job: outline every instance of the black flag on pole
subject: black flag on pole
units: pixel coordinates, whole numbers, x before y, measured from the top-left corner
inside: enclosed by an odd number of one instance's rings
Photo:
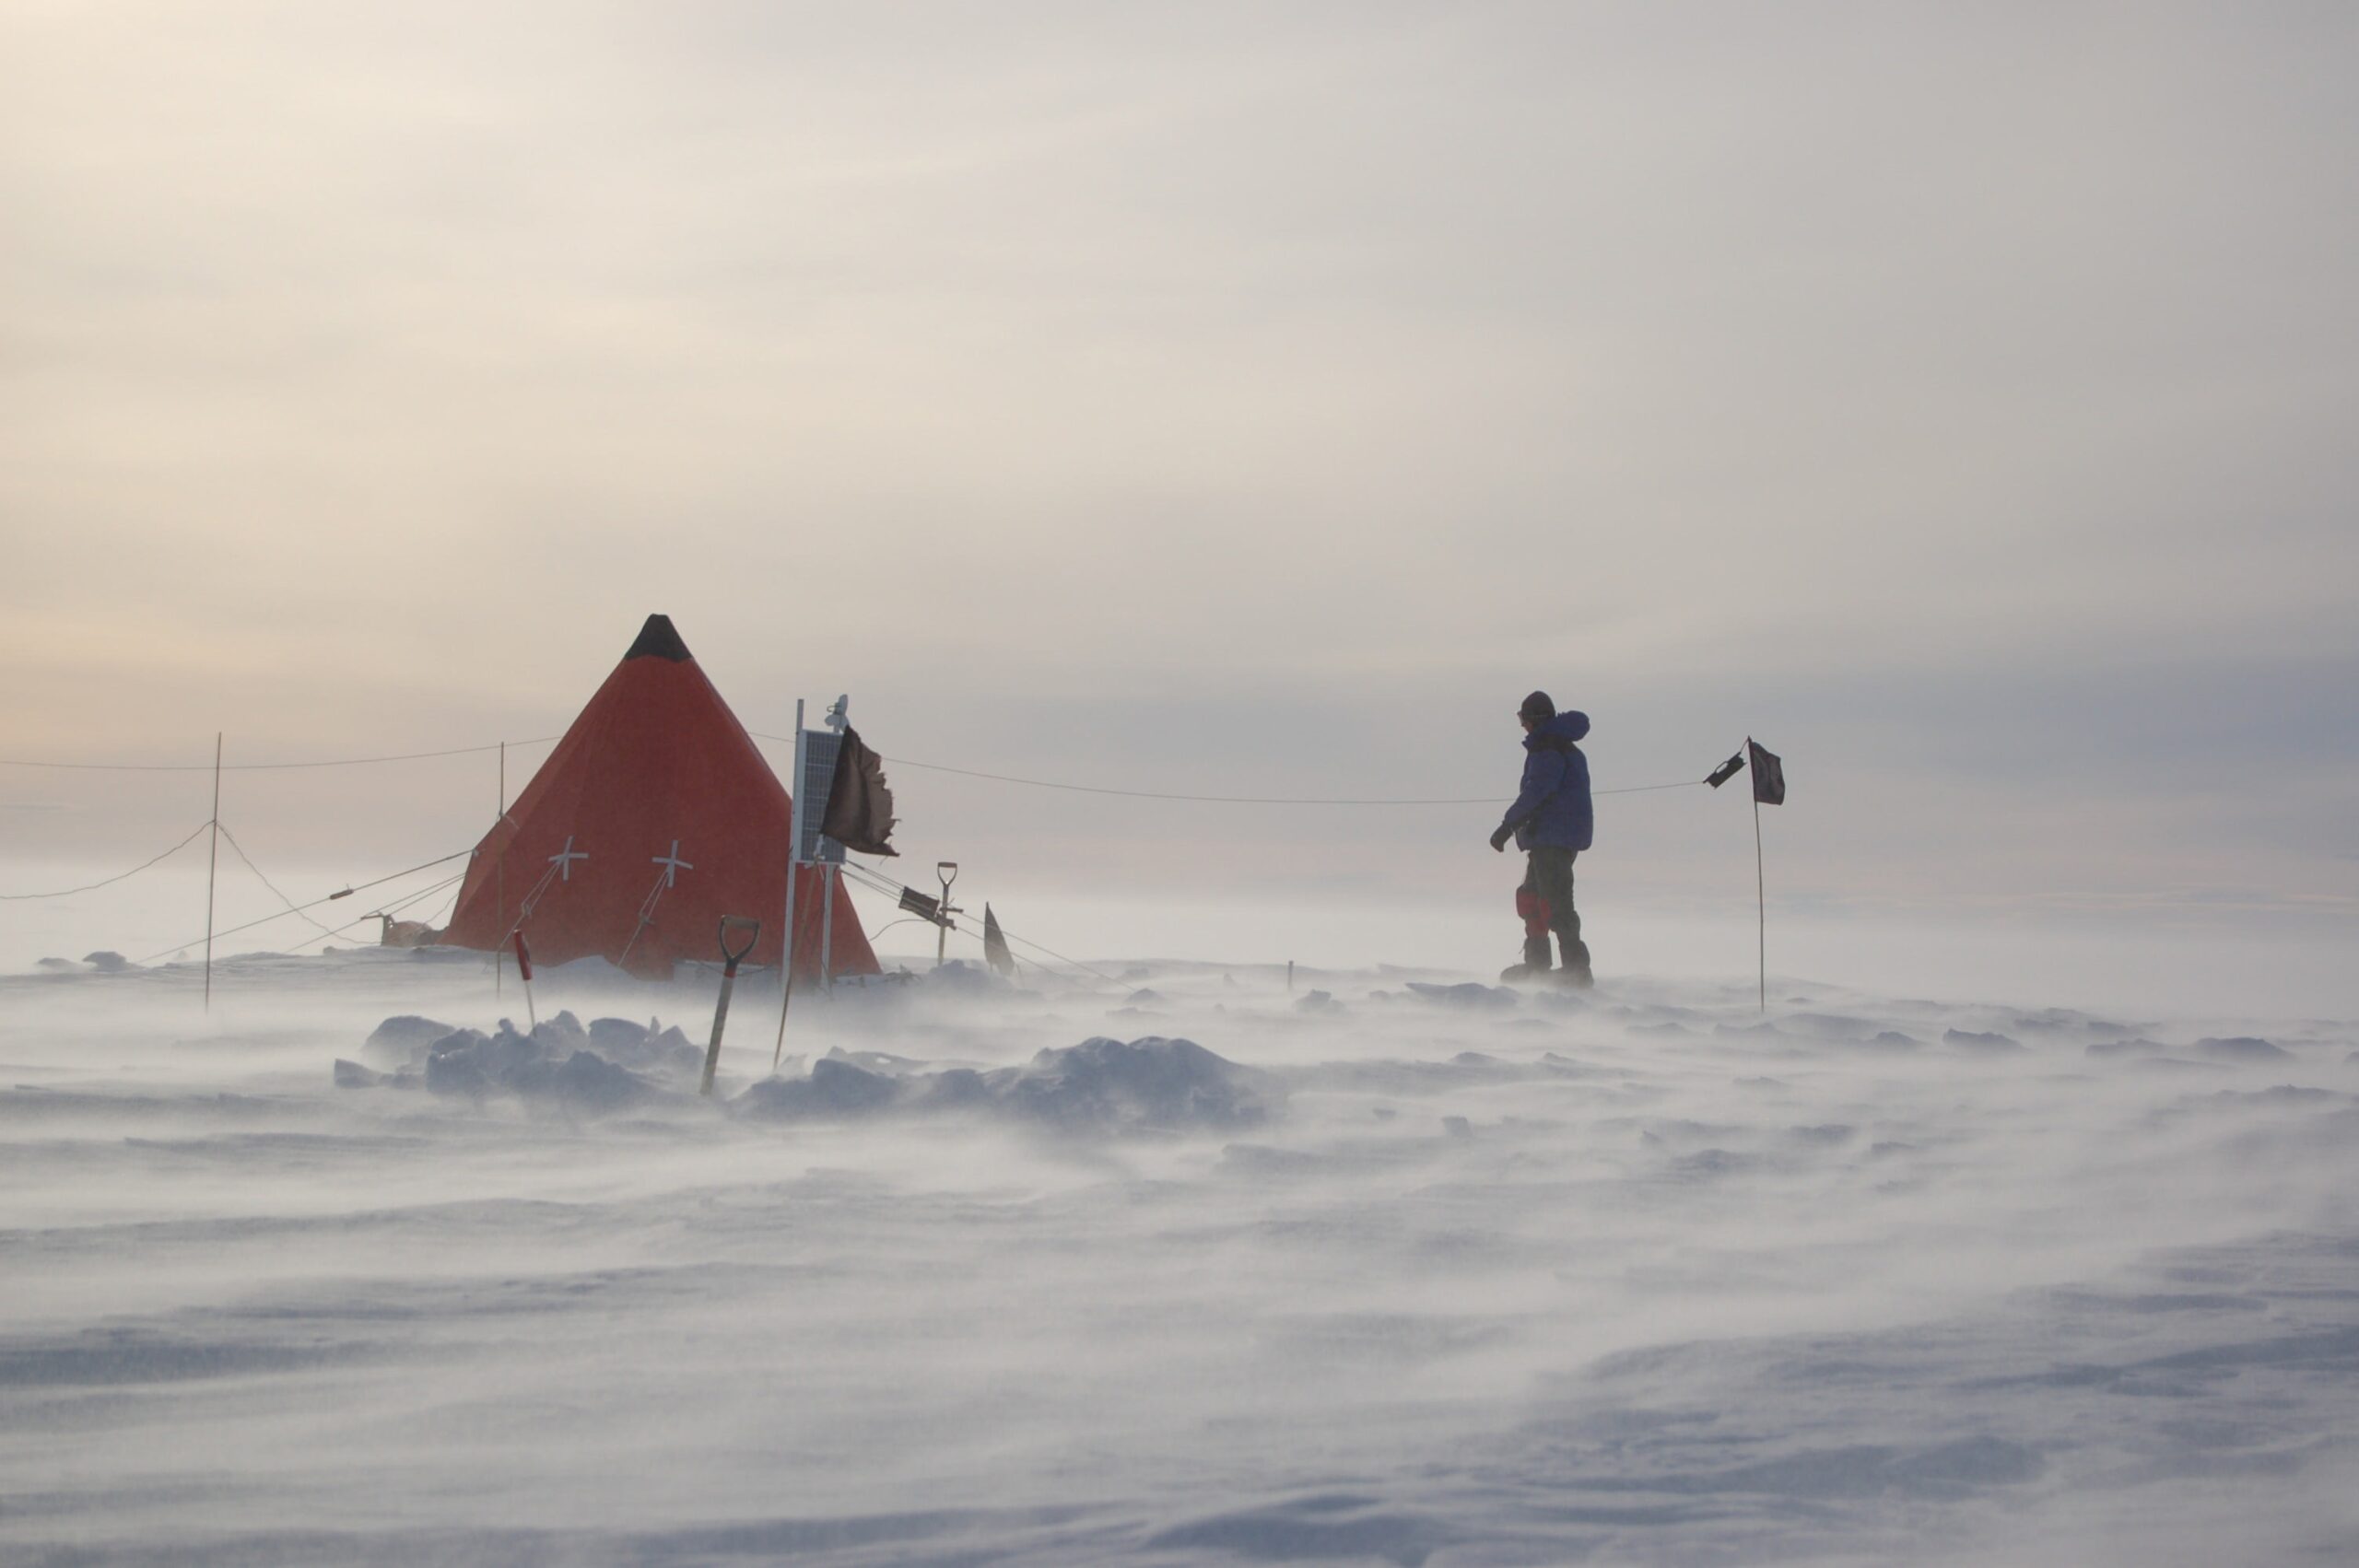
[[[1746,760],[1745,752],[1741,751],[1716,767],[1703,782],[1717,790],[1745,766]]]
[[[897,856],[888,840],[896,821],[894,797],[884,777],[881,758],[862,742],[856,731],[847,724],[843,729],[820,832],[851,850],[871,855]]]
[[[1749,738],[1746,743],[1746,754],[1749,759],[1755,802],[1764,804],[1782,804],[1787,795],[1781,759]]]

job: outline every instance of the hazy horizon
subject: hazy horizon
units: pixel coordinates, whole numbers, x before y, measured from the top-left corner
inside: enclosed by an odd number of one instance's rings
[[[2359,392],[2359,213],[2347,199],[2359,18],[2319,6],[2024,15],[1520,6],[840,10],[717,6],[650,12],[522,6],[14,7],[0,18],[0,538],[7,552],[0,757],[202,762],[223,730],[233,763],[431,750],[557,733],[653,612],[668,613],[747,727],[774,734],[839,691],[887,755],[1112,788],[1322,797],[1507,795],[1517,771],[1513,703],[1534,685],[1590,712],[1601,789],[1698,777],[1751,732],[1787,756],[1793,797],[1768,823],[1772,897],[1789,916],[2296,925],[2325,941],[2359,922],[2359,465],[2343,427]],[[1032,898],[1463,907],[1513,933],[1486,807],[1319,811],[1107,801],[899,769],[906,865],[948,857]],[[272,875],[370,875],[473,842],[495,802],[494,760],[479,755],[326,773],[234,773],[222,814]],[[0,770],[0,892],[135,864],[206,815],[203,776]],[[1614,911],[1745,911],[1753,845],[1743,801],[1697,790],[1605,800],[1582,884],[1607,944]]]

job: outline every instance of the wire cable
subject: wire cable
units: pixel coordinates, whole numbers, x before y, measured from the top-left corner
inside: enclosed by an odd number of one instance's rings
[[[19,901],[60,898],[104,887],[127,879],[158,864],[191,843],[213,825],[209,821],[198,825],[188,836],[170,848],[128,871],[84,886],[53,892],[0,895],[0,901]]]
[[[895,757],[881,759],[897,766],[1034,788],[1125,798],[1202,803],[1341,807],[1417,807],[1500,804],[1502,797],[1380,798],[1271,797],[1145,790],[1046,780]],[[518,741],[422,752],[342,758],[219,765],[223,772],[298,770],[352,766],[491,753],[500,749],[554,743],[562,736],[548,736]],[[0,766],[57,770],[129,772],[213,772],[212,764],[88,763],[0,757]],[[1609,795],[1680,788],[1692,781],[1684,780],[1662,784],[1596,790],[1593,794]],[[793,738],[748,731],[754,738],[791,745]]]
[[[1112,985],[1126,983],[1118,978],[1009,930],[1003,923],[1002,934],[1008,942],[1035,950],[1060,963]],[[847,859],[840,868],[854,880],[880,895],[896,898],[910,889],[870,868]],[[954,916],[951,930],[980,936],[978,932],[967,932],[956,924]]]
[[[1127,798],[1206,803],[1355,807],[1502,805],[1507,798],[1499,796],[1434,798],[1353,798],[1264,797],[1144,790],[1051,781],[887,756],[880,759],[892,765],[1035,788]],[[1688,787],[1702,780],[1679,780],[1666,783],[1591,790],[1600,795],[1643,792]],[[748,731],[757,739],[792,745],[793,738]]]
[[[921,762],[904,758],[886,757],[881,760],[898,766],[1036,788],[1108,796],[1204,803],[1357,807],[1469,805],[1499,803],[1497,797],[1451,798],[1332,798],[1236,796],[1131,790],[1049,781]]]
[[[490,753],[505,747],[519,747],[551,743],[562,737],[550,736],[526,740],[407,754],[299,761],[222,764],[219,772],[290,770],[349,766]],[[32,759],[0,758],[0,765],[54,770],[133,772],[213,772],[216,766],[210,763],[177,765],[155,764],[62,762]]]
[[[1647,792],[1705,786],[1706,780],[1696,779],[1632,787],[1622,787],[1602,790],[1592,790],[1592,795],[1612,795],[1639,792]]]
[[[1003,937],[1011,942],[1032,949],[1056,961],[1112,985],[1120,986],[1128,983],[1094,967],[1065,956],[1038,942],[1011,931],[1003,924],[1001,929]]]

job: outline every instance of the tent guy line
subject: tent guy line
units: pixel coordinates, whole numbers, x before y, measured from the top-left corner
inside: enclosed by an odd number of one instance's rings
[[[221,828],[221,836],[246,868],[285,906],[288,913],[298,915],[324,935],[334,937],[341,934],[338,929],[326,926],[301,908],[265,874],[247,853],[225,824]]]
[[[896,899],[908,889],[903,884],[871,867],[847,858],[841,864],[841,870],[853,881],[884,896]],[[1010,942],[1034,950],[1059,963],[1110,984],[1123,984],[1119,978],[1002,928],[1002,934]],[[969,924],[969,928],[963,929],[954,924],[949,929],[967,934],[978,934]]]
[[[336,940],[353,940],[347,934],[355,928],[381,918],[398,916],[410,907],[445,891],[453,894],[465,874],[462,872],[428,885],[330,931],[329,936]],[[307,949],[328,939],[315,936],[307,938],[288,948],[277,950],[275,956],[295,956],[302,954]]]
[[[552,736],[432,751],[320,760],[220,764],[219,772],[293,770],[349,766],[470,755],[491,754],[503,748],[550,743],[561,737]],[[211,763],[189,764],[103,763],[0,758],[0,766],[58,770],[134,772],[215,772],[217,766]]]
[[[338,898],[472,855],[475,851],[470,848],[367,882],[356,884],[338,892],[241,925],[215,932],[216,938],[235,934],[284,919],[289,913],[301,913]],[[191,946],[204,939],[200,937],[171,944],[136,962],[145,965]]]

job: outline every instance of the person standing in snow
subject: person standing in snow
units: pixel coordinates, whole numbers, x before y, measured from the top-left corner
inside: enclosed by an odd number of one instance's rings
[[[1551,971],[1549,932],[1553,930],[1561,948],[1563,983],[1584,989],[1592,983],[1590,958],[1574,904],[1573,863],[1578,852],[1592,847],[1593,812],[1586,757],[1576,743],[1589,733],[1590,720],[1578,710],[1559,714],[1548,694],[1536,690],[1526,696],[1518,710],[1526,755],[1519,794],[1489,841],[1495,851],[1503,852],[1510,837],[1528,856],[1526,873],[1516,900],[1525,921],[1524,962],[1504,972],[1502,980],[1540,978]]]

